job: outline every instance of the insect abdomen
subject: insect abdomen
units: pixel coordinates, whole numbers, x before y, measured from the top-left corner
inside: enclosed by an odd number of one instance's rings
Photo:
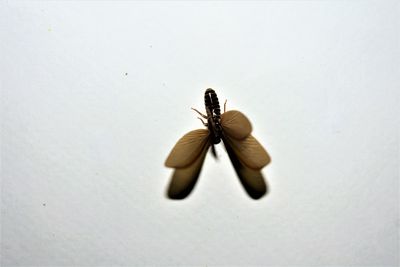
[[[217,95],[213,89],[209,88],[208,88],[205,93],[205,106],[207,107],[212,111],[213,115],[216,115],[219,119],[220,115],[220,108],[219,101]]]

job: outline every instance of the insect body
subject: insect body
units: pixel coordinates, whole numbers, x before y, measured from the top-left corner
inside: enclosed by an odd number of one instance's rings
[[[241,182],[249,196],[255,199],[262,197],[267,191],[267,187],[260,170],[270,162],[270,158],[268,154],[265,150],[251,134],[252,128],[250,122],[241,112],[233,110],[225,112],[221,114],[218,98],[214,90],[210,88],[205,91],[205,101],[206,115],[194,109],[201,117],[207,120],[206,122],[199,118],[207,128],[195,130],[188,133],[179,140],[170,153],[164,164],[168,167],[175,168],[167,193],[168,197],[175,199],[183,199],[192,191],[200,173],[206,154],[210,146],[213,155],[216,157],[215,146],[222,140],[237,174]]]

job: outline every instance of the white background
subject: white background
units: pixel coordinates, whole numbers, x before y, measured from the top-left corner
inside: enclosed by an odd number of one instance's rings
[[[389,1],[225,2],[19,2],[7,1],[0,5],[1,40],[1,144],[2,214],[1,261],[4,266],[216,265],[396,265],[399,261],[399,16],[399,3]],[[203,95],[207,87],[216,89],[221,102],[228,98],[227,108],[243,111],[252,121],[255,135],[272,156],[272,163],[263,170],[270,186],[270,194],[258,201],[251,200],[244,192],[222,146],[218,146],[219,161],[208,155],[196,188],[185,201],[171,201],[164,197],[171,171],[162,165],[171,148],[184,133],[203,126],[189,107],[204,110]]]

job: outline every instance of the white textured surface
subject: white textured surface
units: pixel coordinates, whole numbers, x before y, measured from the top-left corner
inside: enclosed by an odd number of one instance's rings
[[[399,260],[399,16],[399,4],[391,1],[229,2],[55,2],[9,2],[0,3],[1,42],[1,141],[2,217],[1,266],[202,265],[397,265]],[[203,108],[203,93],[208,86],[216,89],[221,101],[228,98],[228,109],[240,109],[252,120],[255,135],[271,154],[273,163],[264,170],[271,188],[270,195],[257,202],[245,196],[223,147],[219,146],[220,161],[208,157],[196,188],[187,200],[179,202],[168,201],[163,194],[172,170],[163,167],[163,161],[176,141],[187,131],[202,127],[190,107]]]

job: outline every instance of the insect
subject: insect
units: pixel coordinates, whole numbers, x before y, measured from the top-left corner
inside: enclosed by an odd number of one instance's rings
[[[202,114],[198,110],[191,108],[201,116],[199,118],[207,129],[199,129],[191,131],[186,134],[176,143],[165,162],[165,166],[175,168],[169,185],[167,191],[167,196],[172,199],[182,199],[188,196],[194,187],[199,176],[207,152],[211,146],[212,155],[216,158],[215,145],[223,141],[224,145],[235,170],[244,188],[250,197],[257,200],[267,192],[267,186],[260,170],[270,162],[270,157],[266,151],[256,139],[251,135],[252,127],[249,121],[243,113],[235,110],[226,111],[226,100],[224,106],[224,113],[221,114],[220,107],[217,95],[213,89],[209,88],[205,90],[205,104],[206,114]],[[207,122],[202,121],[203,117]]]

